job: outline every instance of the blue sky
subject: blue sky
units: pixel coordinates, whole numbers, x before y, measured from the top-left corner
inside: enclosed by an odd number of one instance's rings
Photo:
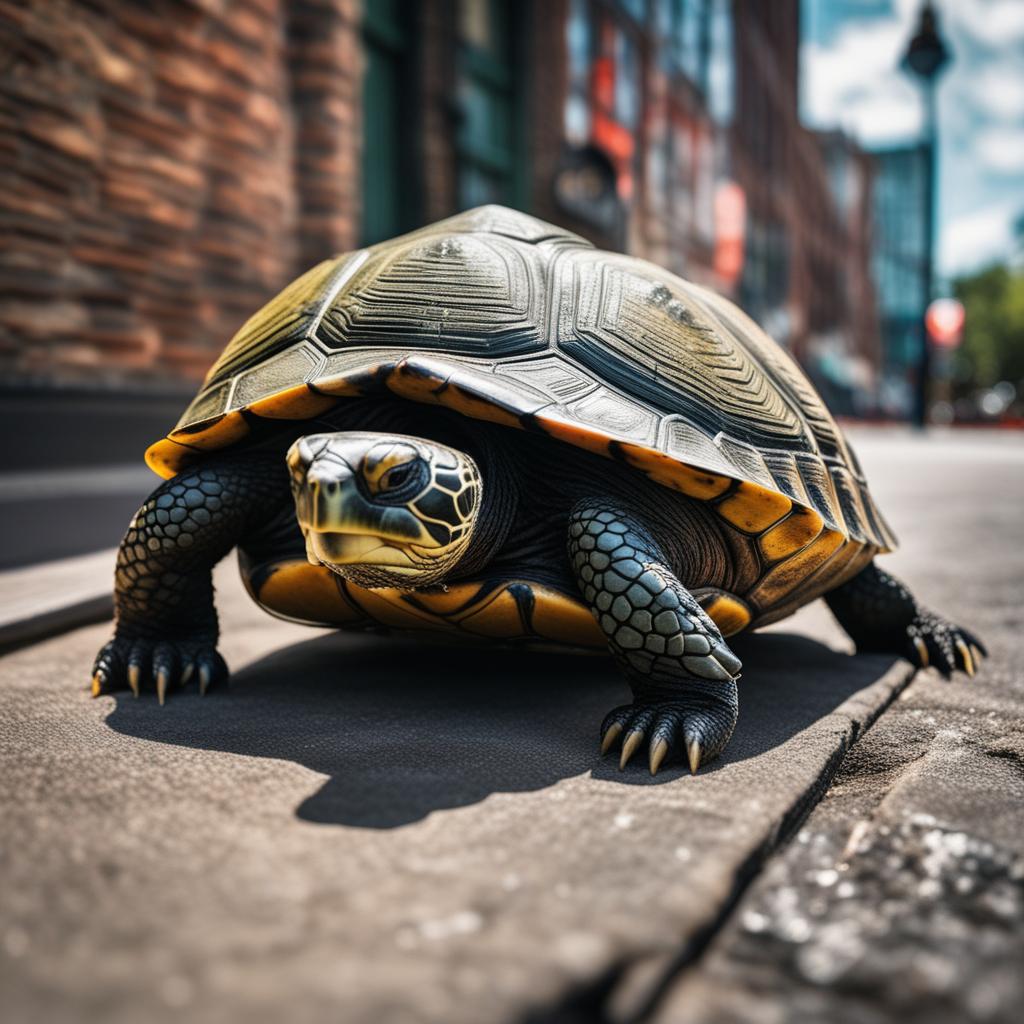
[[[937,0],[941,30],[955,59],[938,84],[940,129],[938,262],[940,273],[949,276],[968,271],[1011,254],[1013,220],[1024,213],[1024,0]],[[803,43],[801,75],[801,107],[805,122],[815,127],[841,127],[868,148],[909,142],[921,137],[922,113],[919,91],[897,67],[918,18],[921,0],[803,0]]]

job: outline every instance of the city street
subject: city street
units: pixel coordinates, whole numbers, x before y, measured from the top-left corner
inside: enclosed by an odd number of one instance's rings
[[[931,434],[861,428],[852,435],[874,492],[903,544],[886,562],[926,603],[980,634],[992,654],[977,678],[948,681],[885,656],[856,656],[822,603],[734,646],[744,661],[740,725],[725,756],[693,777],[676,766],[652,779],[640,766],[621,774],[597,755],[597,725],[626,689],[605,660],[458,649],[330,634],[271,620],[248,601],[231,558],[217,572],[224,652],[235,673],[231,687],[202,699],[189,687],[159,708],[153,698],[89,697],[87,670],[110,625],[89,625],[0,658],[0,849],[6,886],[0,906],[0,982],[6,1019],[21,1022],[264,1021],[428,1022],[593,1021],[1015,1020],[1024,995],[1019,965],[1024,955],[1024,661],[1019,652],[1024,592],[1024,445],[1018,435],[988,431]]]

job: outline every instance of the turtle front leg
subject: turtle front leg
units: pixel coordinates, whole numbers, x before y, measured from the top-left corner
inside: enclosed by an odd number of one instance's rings
[[[628,513],[608,502],[590,501],[578,504],[570,516],[569,557],[577,582],[634,694],[633,703],[612,709],[602,725],[602,753],[608,752],[621,740],[620,769],[625,766],[644,739],[648,738],[648,762],[653,775],[664,762],[685,753],[692,772],[723,750],[733,731],[738,715],[737,677],[742,664],[725,643],[717,627],[675,575],[650,533]]]
[[[237,454],[215,459],[166,481],[150,496],[134,517],[119,549],[115,574],[115,635],[97,654],[93,667],[92,690],[94,696],[129,686],[137,697],[143,687],[153,686],[162,705],[170,688],[197,676],[201,693],[228,676],[226,663],[217,650],[218,621],[213,598],[212,567],[249,533],[265,523],[287,503],[290,494],[284,458]]]
[[[838,621],[855,642],[858,651],[875,651],[903,656],[919,667],[932,665],[948,678],[956,668],[973,676],[987,651],[983,644],[969,631],[952,623],[919,604],[904,584],[872,563],[854,577],[824,597]]]

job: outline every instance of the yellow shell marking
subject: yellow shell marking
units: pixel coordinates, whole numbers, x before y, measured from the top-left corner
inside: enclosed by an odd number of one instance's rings
[[[744,481],[738,485],[735,491],[715,507],[719,515],[736,527],[749,533],[757,534],[762,532],[791,511],[792,501],[784,495],[752,483]]]
[[[179,473],[189,460],[189,456],[194,454],[185,446],[168,438],[163,438],[150,446],[145,453],[145,462],[150,469],[163,479],[169,479]]]
[[[699,500],[710,500],[724,493],[730,487],[732,479],[678,462],[667,454],[632,443],[622,442],[620,447],[628,464],[644,473],[653,481]]]
[[[386,385],[391,392],[407,399],[421,403],[432,404],[443,404],[436,392],[445,384],[445,378],[429,372],[415,371],[399,363],[387,376]]]
[[[253,593],[254,599],[277,614],[290,619],[326,625],[343,625],[357,622],[365,618],[365,613],[359,607],[348,601],[339,590],[333,573],[324,566],[315,566],[305,561],[293,561],[279,564],[262,585],[258,593]]]
[[[195,432],[183,431],[175,431],[175,439],[192,448],[204,451],[221,449],[230,446],[245,437],[250,431],[240,411],[233,411],[223,415],[203,429]]]
[[[443,396],[443,404],[454,411],[473,419],[482,420],[515,428],[521,428],[522,424],[515,414],[487,400],[468,391],[454,383],[450,383]]]
[[[732,595],[721,593],[714,595],[707,603],[701,602],[704,610],[720,629],[723,635],[727,637],[742,631],[751,621],[751,613],[744,603]]]
[[[827,530],[801,551],[776,565],[749,594],[749,598],[763,609],[775,605],[809,576],[815,570],[827,562],[846,541],[846,537],[840,532]]]
[[[334,377],[318,378],[315,383],[318,392],[339,397],[360,397],[363,393],[363,389],[359,384],[350,380],[342,374]]]
[[[797,506],[784,520],[770,529],[759,538],[759,544],[764,557],[768,562],[776,561],[796,552],[818,536],[824,525],[822,517],[813,510]]]
[[[280,563],[253,596],[269,610],[284,617],[324,625],[351,626],[369,620],[394,629],[542,643],[550,642],[600,650],[606,649],[606,639],[588,609],[579,601],[539,584],[511,581],[481,594],[480,582],[462,582],[434,592],[412,594],[392,588],[368,589],[340,580],[326,567],[297,561]],[[516,585],[527,585],[533,594],[531,629],[524,626],[512,589]]]
[[[254,402],[250,408],[252,412],[262,417],[274,419],[297,420],[311,419],[325,412],[337,404],[337,398],[327,395],[318,394],[302,384]]]
[[[806,576],[796,578],[789,590],[775,597],[776,605],[783,601],[804,604],[814,600],[828,590],[849,580],[867,565],[878,550],[874,545],[847,540],[832,554],[809,568]],[[774,621],[773,609],[768,609],[769,621]],[[818,542],[814,541],[807,550],[813,549]],[[789,564],[783,561],[779,567]],[[765,624],[759,619],[758,625]]]
[[[417,362],[411,366],[400,362],[387,377],[386,385],[391,392],[404,398],[421,403],[442,405],[470,418],[492,422],[516,428],[522,427],[518,417],[496,405],[485,396],[477,395],[448,377],[443,376]]]

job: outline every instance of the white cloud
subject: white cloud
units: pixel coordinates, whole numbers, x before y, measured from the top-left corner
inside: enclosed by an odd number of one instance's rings
[[[992,127],[979,132],[975,141],[975,153],[985,166],[995,173],[1007,175],[1024,175],[1024,126],[1018,128]],[[1024,192],[1020,203],[1024,206]]]
[[[940,264],[944,275],[954,276],[974,270],[991,261],[1004,258],[1012,245],[1011,224],[1016,210],[1005,205],[994,205],[952,220],[945,227],[941,241]]]
[[[920,98],[914,86],[899,69],[899,62],[906,39],[906,30],[898,19],[886,18],[852,23],[839,30],[830,46],[806,43],[803,54],[803,87],[804,113],[810,123],[824,127],[839,126],[867,145],[879,145],[918,136],[921,130],[922,114]]]
[[[994,119],[1016,122],[1024,121],[1024,60],[1019,64],[1007,60],[991,62],[972,78],[968,86],[973,104],[977,107],[978,111]]]
[[[952,30],[964,33],[980,43],[992,48],[1002,48],[1024,41],[1024,3],[1018,0],[952,0],[947,0],[939,14],[948,21]]]

